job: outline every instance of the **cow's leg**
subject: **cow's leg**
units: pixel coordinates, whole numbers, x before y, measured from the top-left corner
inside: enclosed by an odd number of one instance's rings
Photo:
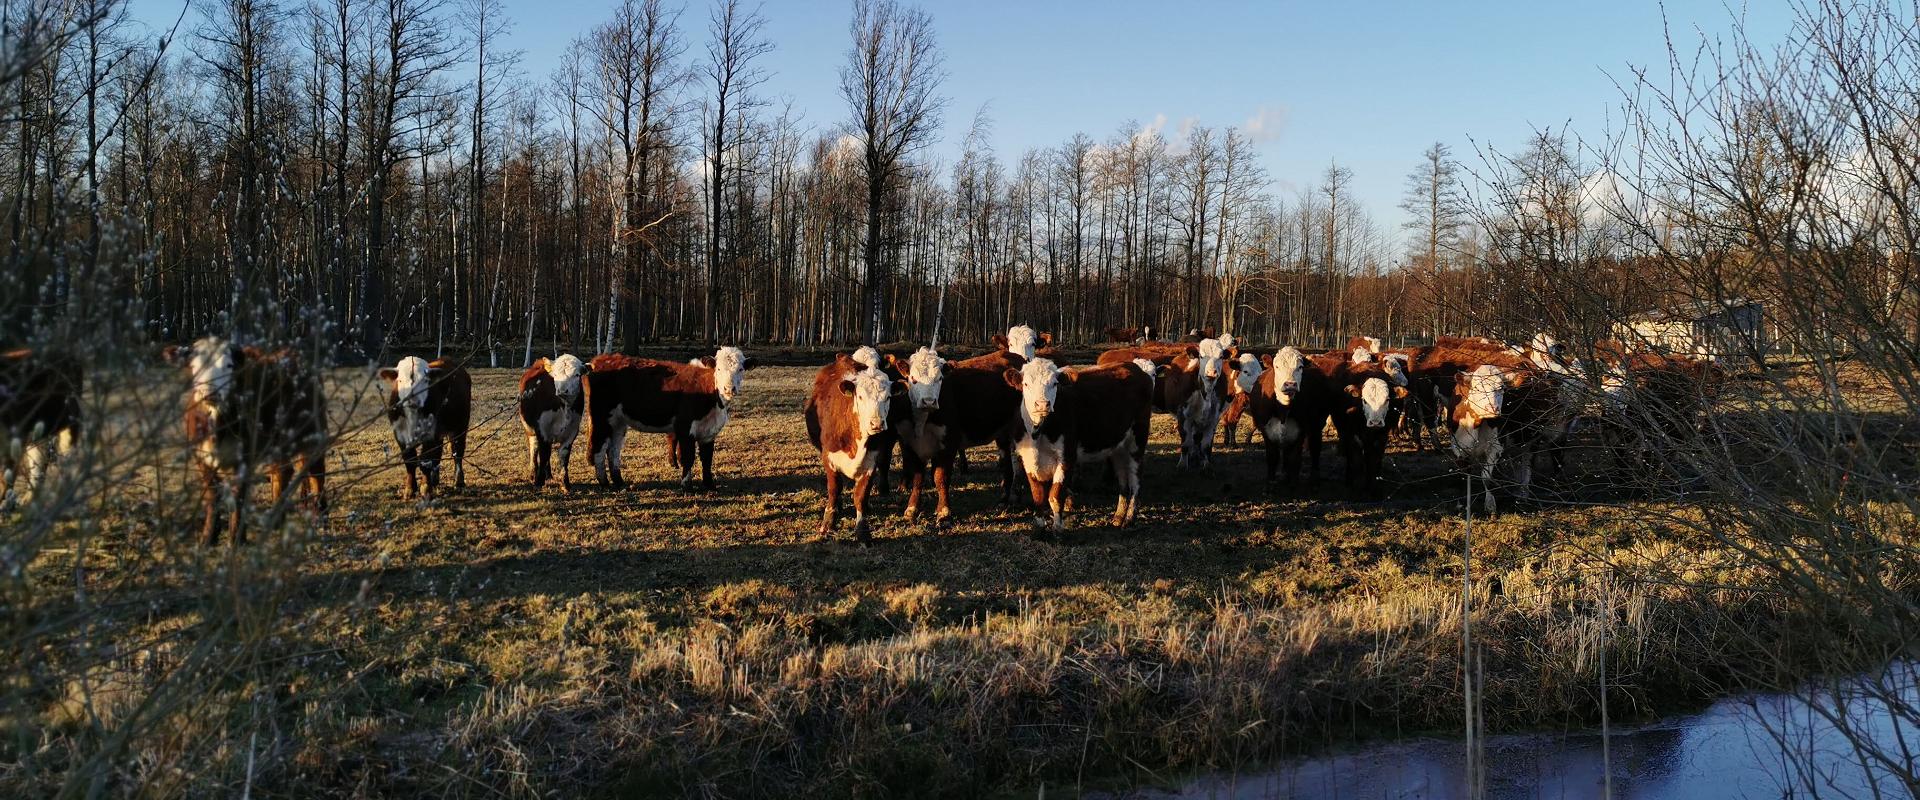
[[[866,512],[867,503],[872,487],[873,472],[869,470],[861,473],[856,477],[853,493],[853,503],[855,515],[854,535],[857,541],[862,544],[868,544],[871,540]]]
[[[901,448],[901,457],[903,472],[903,479],[907,487],[907,496],[903,510],[903,517],[909,522],[914,521],[917,516],[918,507],[924,487],[927,465],[912,448]]]
[[[1064,465],[1057,468],[1048,493],[1048,509],[1051,513],[1050,532],[1056,534],[1063,533],[1063,514],[1070,502],[1069,487],[1069,471]],[[1068,450],[1068,458],[1072,458],[1072,451]]]
[[[826,483],[824,497],[823,519],[819,531],[822,536],[831,536],[838,519],[841,474],[833,465],[823,457]]]
[[[712,469],[712,463],[715,443],[711,440],[700,440],[697,444],[702,472],[702,481],[704,489],[711,491],[715,488]]]
[[[201,538],[208,547],[217,544],[219,529],[218,507],[220,502],[224,481],[217,471],[203,465],[200,470],[204,516]]]
[[[250,475],[250,467],[244,463],[235,470],[229,490],[229,498],[231,502],[228,527],[230,544],[238,546],[245,544],[244,513],[249,499],[248,487]]]
[[[693,474],[696,457],[695,452],[696,448],[695,441],[690,432],[684,432],[676,430],[672,435],[679,453],[679,458],[677,464],[681,472],[681,489],[686,490],[691,490],[693,486]]]
[[[327,505],[325,497],[326,461],[324,453],[307,455],[303,457],[302,469],[305,475],[305,490],[309,496],[314,510],[324,524]]]
[[[419,486],[417,472],[419,470],[418,447],[409,447],[402,450],[402,456],[407,478],[404,495],[406,499],[413,499],[418,496]]]
[[[1016,505],[1015,490],[1016,475],[1013,453],[1013,442],[1010,436],[1001,438],[995,442],[999,450],[999,464],[1002,475],[1002,504],[1009,507]]]
[[[875,467],[877,474],[877,493],[881,495],[887,495],[891,493],[890,479],[891,465],[896,442],[893,436],[883,434]]]
[[[610,438],[604,431],[605,425],[596,423],[589,426],[589,461],[595,472],[596,481],[603,486],[609,485]]]
[[[1191,434],[1184,410],[1176,410],[1174,414],[1176,431],[1178,443],[1176,469],[1188,469]]]
[[[1130,450],[1117,449],[1110,458],[1110,462],[1119,480],[1119,493],[1113,523],[1117,527],[1125,527],[1133,520],[1138,490],[1138,466]]]
[[[1311,431],[1303,432],[1306,442],[1309,458],[1308,466],[1310,470],[1308,477],[1309,482],[1317,482],[1321,476],[1322,469],[1321,462],[1321,457],[1323,442],[1323,422],[1318,425],[1314,425]]]
[[[464,431],[457,433],[451,437],[451,453],[454,465],[454,488],[463,490],[465,486],[464,473],[464,464],[467,436]]]
[[[1282,460],[1281,445],[1269,438],[1264,441],[1266,455],[1267,475],[1267,481],[1271,484],[1277,481],[1279,476],[1278,471]]]
[[[536,488],[543,484],[543,478],[541,474],[540,459],[541,444],[539,435],[529,433],[526,437],[528,457],[528,468],[527,479]]]
[[[937,504],[934,523],[937,528],[947,526],[951,516],[949,490],[949,485],[953,453],[936,455],[933,471],[933,475],[937,497]]]
[[[1043,511],[1047,508],[1050,491],[1050,487],[1044,479],[1029,471],[1027,478],[1034,511],[1036,515],[1035,524],[1042,532],[1048,529],[1048,523]]]
[[[617,489],[622,488],[626,485],[622,473],[624,460],[623,456],[624,444],[628,436],[628,430],[623,426],[611,434],[605,445],[607,450],[605,458],[611,486]]]
[[[552,447],[553,455],[557,456],[559,462],[560,478],[560,484],[563,492],[571,493],[570,466],[570,459],[572,444],[572,440],[568,439],[557,444]],[[549,462],[548,472],[551,479],[551,462]]]

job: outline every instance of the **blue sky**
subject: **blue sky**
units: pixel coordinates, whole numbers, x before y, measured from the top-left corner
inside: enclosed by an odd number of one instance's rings
[[[1212,2],[1052,2],[1048,0],[925,0],[947,59],[949,104],[940,140],[928,154],[950,164],[976,111],[985,103],[994,121],[993,143],[1002,161],[1012,165],[1027,148],[1056,146],[1080,130],[1103,140],[1130,118],[1146,125],[1161,117],[1170,136],[1187,120],[1222,128],[1261,120],[1258,149],[1280,195],[1314,184],[1331,160],[1353,169],[1355,193],[1382,226],[1397,226],[1402,182],[1428,144],[1444,140],[1470,161],[1474,141],[1510,149],[1536,127],[1565,125],[1594,136],[1605,130],[1621,96],[1614,82],[1630,80],[1629,65],[1665,64],[1664,24],[1683,45],[1725,35],[1737,17],[1760,42],[1774,41],[1790,27],[1793,12],[1782,1],[1747,6],[1707,0],[1608,2]],[[792,101],[808,125],[824,130],[838,124],[847,112],[837,90],[837,68],[846,56],[849,1],[770,0],[761,6],[775,50],[763,62],[772,75],[762,91]],[[511,45],[524,51],[523,72],[543,81],[567,43],[610,15],[607,0],[504,0],[513,24]],[[690,55],[702,53],[708,6],[689,0],[681,21]],[[133,0],[136,19],[171,22],[180,0]]]

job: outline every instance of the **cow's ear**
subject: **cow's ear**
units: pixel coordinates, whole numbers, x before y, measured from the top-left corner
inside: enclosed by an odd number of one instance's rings
[[[542,371],[547,371],[550,367],[550,360],[545,357],[541,357],[531,364],[529,368],[536,368]]]
[[[1240,350],[1236,347],[1230,347],[1225,352],[1225,358],[1232,362],[1237,361]]]
[[[1361,390],[1359,386],[1350,384],[1345,386],[1345,390],[1348,395],[1355,397],[1359,397],[1361,394]]]
[[[845,396],[852,397],[855,392],[855,383],[851,380],[842,380],[839,385],[840,392]]]
[[[949,362],[944,361],[941,362],[940,371],[943,377],[950,375],[953,369],[953,365]]]
[[[1392,397],[1395,399],[1405,399],[1409,394],[1407,389],[1402,386],[1395,386],[1391,389]]]
[[[743,357],[741,368],[743,370],[750,370],[756,368],[756,358],[749,356]]]
[[[995,334],[991,337],[991,341],[998,347],[1005,348],[1009,346],[1009,342],[1007,338],[1004,334]]]
[[[1193,346],[1191,346],[1186,349],[1186,355],[1191,359],[1196,359],[1200,358],[1200,352],[1198,348]]]
[[[1053,342],[1053,334],[1050,332],[1043,332],[1038,335],[1038,341],[1042,347],[1050,347]]]
[[[379,370],[378,375],[381,379],[391,383],[397,382],[398,372],[395,368],[388,367]]]
[[[710,369],[716,368],[716,361],[711,357],[704,356],[694,359],[692,363]]]
[[[1272,369],[1274,362],[1274,358],[1273,354],[1263,354],[1259,356],[1259,361],[1265,368]]]
[[[911,369],[905,364],[905,361],[896,354],[888,353],[883,357],[886,364],[890,366],[903,375],[907,375]]]
[[[593,370],[591,362],[581,362],[580,371],[582,374],[591,373]]]
[[[1023,379],[1020,370],[1007,369],[1003,371],[1003,378],[1008,385],[1017,390],[1023,388]]]
[[[890,396],[896,399],[906,396],[908,389],[908,385],[903,381],[896,381],[891,383],[889,391]]]

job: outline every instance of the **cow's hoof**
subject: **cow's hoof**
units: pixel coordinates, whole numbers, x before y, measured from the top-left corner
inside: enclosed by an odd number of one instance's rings
[[[937,532],[947,530],[952,527],[951,514],[940,514],[935,516],[931,522],[932,529]]]

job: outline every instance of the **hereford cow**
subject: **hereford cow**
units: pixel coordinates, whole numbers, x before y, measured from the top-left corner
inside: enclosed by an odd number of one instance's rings
[[[880,453],[872,446],[875,438],[888,430],[892,403],[905,394],[906,386],[891,381],[885,373],[859,363],[843,352],[831,363],[817,372],[813,388],[803,409],[810,441],[821,454],[826,483],[821,536],[831,536],[838,522],[841,478],[853,479],[854,537],[863,544],[871,541],[866,511],[871,481]]]
[[[1221,427],[1225,444],[1231,446],[1235,444],[1240,420],[1258,389],[1260,377],[1265,373],[1265,365],[1258,354],[1242,351],[1238,356],[1235,363],[1229,401],[1221,416]]]
[[[557,449],[560,465],[560,484],[563,491],[571,491],[570,454],[585,415],[583,377],[591,368],[572,354],[564,354],[552,359],[540,358],[524,372],[519,385],[518,411],[528,443],[529,479],[536,488],[542,486],[553,477],[551,459]]]
[[[1115,327],[1106,328],[1104,332],[1109,342],[1123,344],[1140,343],[1152,340],[1152,326],[1130,327]]]
[[[1290,346],[1281,348],[1275,355],[1261,358],[1264,370],[1246,407],[1263,439],[1267,455],[1267,478],[1270,483],[1278,480],[1280,468],[1284,459],[1286,479],[1289,485],[1297,485],[1301,464],[1301,449],[1309,449],[1311,457],[1309,478],[1318,480],[1323,430],[1330,412],[1331,389],[1326,375],[1300,351]]]
[[[1167,368],[1153,387],[1153,409],[1174,416],[1180,437],[1178,467],[1202,468],[1208,465],[1213,437],[1230,390],[1230,352],[1217,340],[1209,339],[1195,344],[1160,344],[1109,350],[1099,356],[1097,363],[1104,366],[1128,363],[1136,359],[1145,359]]]
[[[192,447],[203,488],[204,514],[202,537],[210,545],[217,542],[219,530],[216,510],[225,492],[229,497],[231,541],[244,543],[243,513],[250,479],[263,470],[269,478],[276,515],[282,507],[289,484],[303,477],[302,488],[319,512],[324,513],[325,454],[328,444],[325,401],[317,376],[302,365],[292,350],[267,351],[237,346],[222,337],[207,336],[190,345],[167,348],[166,360],[185,369],[190,377],[184,420],[187,443]]]
[[[1523,499],[1530,495],[1534,457],[1543,441],[1553,435],[1549,423],[1558,413],[1559,390],[1552,381],[1540,379],[1527,370],[1484,364],[1455,376],[1457,400],[1450,416],[1454,453],[1463,466],[1481,479],[1483,510],[1490,514],[1498,513],[1493,484],[1497,469],[1509,467],[1516,496]]]
[[[425,499],[430,503],[437,494],[443,450],[450,450],[454,465],[454,488],[464,488],[464,462],[466,438],[471,416],[471,379],[464,367],[442,360],[428,361],[418,357],[405,357],[394,367],[380,369],[378,374],[388,385],[387,415],[404,463],[407,476],[405,498],[412,499],[420,495],[419,477],[425,477]]]
[[[1387,369],[1374,362],[1340,364],[1329,376],[1329,384],[1337,390],[1329,395],[1333,401],[1330,414],[1339,438],[1349,489],[1362,497],[1377,494],[1383,460],[1390,431],[1397,425],[1409,392]]]
[[[1001,502],[1010,506],[1016,502],[1016,466],[1012,451],[1019,424],[1018,409],[1020,393],[1008,387],[1003,377],[1007,369],[1021,369],[1028,360],[1006,349],[967,359],[946,362],[940,380],[940,414],[945,424],[948,447],[952,454],[952,467],[963,467],[966,448],[993,443],[998,451],[1002,490]],[[931,465],[942,506],[946,504],[946,488],[937,461]]]
[[[66,457],[77,445],[81,419],[80,396],[82,375],[73,365],[25,349],[0,353],[0,449],[0,512],[17,503],[26,504],[45,480],[50,463],[55,456]],[[24,487],[17,495],[13,492],[17,478],[24,474]]]
[[[1106,460],[1112,466],[1120,489],[1112,524],[1123,527],[1135,517],[1139,482],[1139,468],[1150,426],[1154,378],[1134,362],[1063,371],[1047,359],[1036,359],[1019,370],[1008,370],[1004,375],[1007,384],[1020,390],[1021,434],[1016,448],[1026,471],[1040,529],[1050,533],[1061,533],[1071,478],[1078,462]]]
[[[754,367],[753,362],[736,347],[721,347],[712,355],[686,364],[605,353],[594,358],[584,379],[589,432],[590,454],[598,482],[618,488],[625,487],[622,453],[628,430],[671,434],[672,462],[681,470],[681,488],[692,489],[692,472],[697,449],[705,489],[713,490],[712,457],[714,442],[727,423],[745,371]]]

